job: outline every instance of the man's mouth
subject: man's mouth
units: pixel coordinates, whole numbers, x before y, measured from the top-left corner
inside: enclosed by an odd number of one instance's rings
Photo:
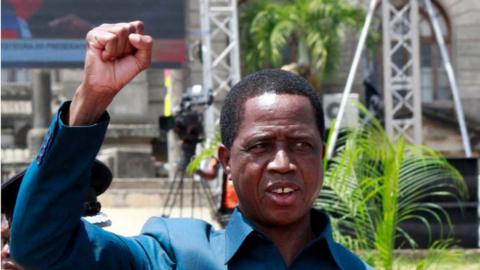
[[[294,189],[289,187],[280,187],[278,188],[277,188],[271,191],[274,193],[279,194],[285,194],[289,193],[294,192]]]
[[[266,191],[267,196],[274,204],[282,207],[289,206],[293,205],[299,196],[298,192],[300,188],[294,184],[288,183],[280,183],[271,185]]]

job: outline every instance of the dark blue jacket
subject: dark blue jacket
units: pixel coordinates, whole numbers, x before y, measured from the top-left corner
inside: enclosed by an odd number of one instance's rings
[[[87,191],[90,168],[103,140],[109,119],[106,113],[97,124],[86,127],[70,127],[63,124],[60,118],[62,113],[69,110],[66,102],[54,118],[40,150],[25,175],[18,197],[13,218],[11,233],[11,255],[15,260],[29,269],[213,269],[371,269],[362,261],[332,239],[331,228],[328,217],[318,210],[312,210],[312,225],[317,238],[307,245],[290,266],[286,266],[279,251],[269,239],[256,230],[240,211],[235,210],[226,230],[216,230],[209,224],[203,221],[191,219],[180,219],[153,217],[145,225],[140,235],[133,237],[123,237],[104,230],[81,219],[83,201]]]

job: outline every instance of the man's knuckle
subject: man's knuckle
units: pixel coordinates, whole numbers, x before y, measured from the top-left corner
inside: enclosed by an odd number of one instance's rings
[[[136,21],[131,24],[136,28],[134,29],[138,32],[142,32],[144,28],[144,25],[142,21]]]
[[[119,29],[119,32],[125,35],[129,32],[129,28],[128,25],[121,25]]]
[[[88,42],[89,41],[93,40],[93,31],[95,30],[90,30],[90,32],[89,30],[85,36],[85,38]]]
[[[131,22],[137,26],[143,26],[143,22],[139,20],[138,20]]]
[[[128,32],[131,33],[135,33],[137,29],[135,26],[136,25],[130,24],[126,27],[128,27]]]

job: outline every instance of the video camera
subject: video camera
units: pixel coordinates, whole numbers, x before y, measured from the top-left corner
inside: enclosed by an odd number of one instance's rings
[[[181,147],[183,154],[182,160],[180,161],[181,167],[186,167],[190,158],[194,155],[196,144],[204,140],[203,117],[203,110],[213,102],[213,96],[210,90],[204,90],[201,85],[195,85],[192,87],[187,89],[186,93],[183,94],[178,112],[171,116],[159,116],[159,126],[161,131],[166,132],[172,129],[180,139],[182,144]]]
[[[187,143],[197,143],[203,140],[203,109],[208,106],[213,102],[213,96],[211,91],[203,89],[201,85],[195,85],[192,87],[187,89],[186,93],[183,94],[178,112],[172,116],[159,116],[159,126],[161,131],[168,131],[172,129],[179,137],[183,141]]]

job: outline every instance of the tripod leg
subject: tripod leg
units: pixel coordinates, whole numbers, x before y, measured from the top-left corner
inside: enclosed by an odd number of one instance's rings
[[[206,182],[205,181],[201,181],[201,186],[203,190],[204,195],[206,196],[209,207],[211,212],[215,213],[216,209],[215,204],[212,193],[211,192],[210,188]]]
[[[194,215],[195,200],[196,188],[196,182],[192,177],[192,186],[191,203],[191,216],[193,219]]]
[[[176,179],[178,175],[178,170],[177,170],[174,175],[172,183],[170,185],[168,193],[163,206],[162,215],[163,217],[167,217],[170,216],[171,212],[171,210],[169,214],[168,212],[168,208],[170,203],[171,197],[172,199],[172,194],[175,188],[176,183]]]
[[[180,179],[179,186],[179,190],[178,190],[180,197],[180,209],[179,207],[180,212],[180,216],[183,217],[183,203],[184,181],[184,175],[185,171],[181,171],[180,174],[181,178]]]

